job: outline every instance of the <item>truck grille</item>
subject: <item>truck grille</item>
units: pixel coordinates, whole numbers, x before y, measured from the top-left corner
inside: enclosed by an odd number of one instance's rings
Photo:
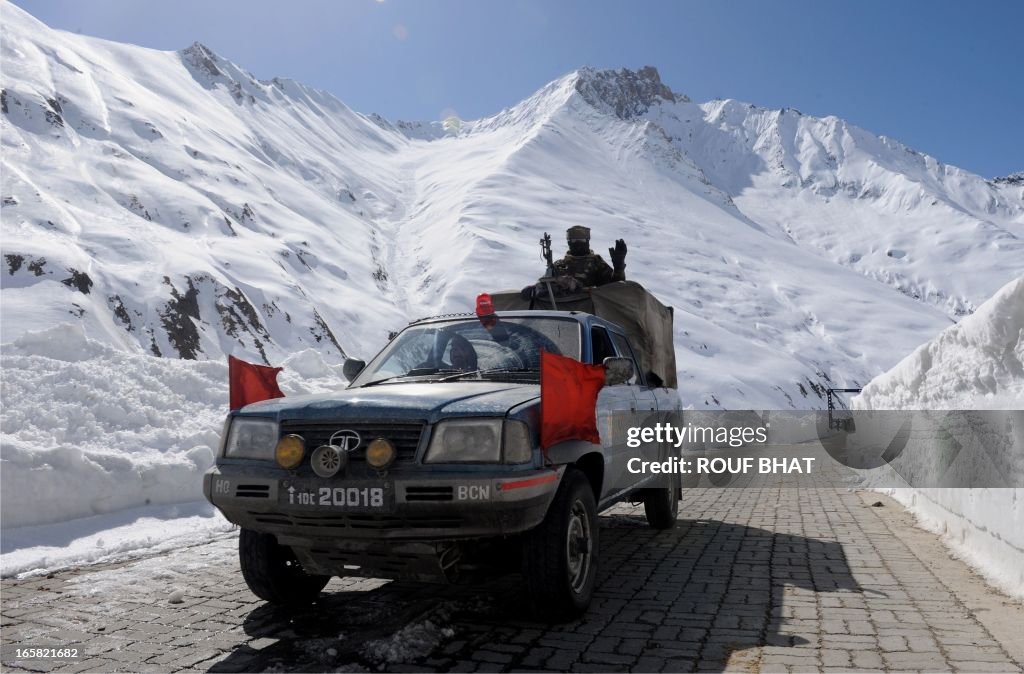
[[[453,486],[406,486],[405,491],[406,501],[453,501]]]
[[[235,498],[260,498],[265,499],[270,497],[270,483],[265,484],[241,484],[236,487]]]
[[[296,434],[304,438],[308,453],[323,444],[328,444],[332,435],[341,430],[352,430],[359,434],[361,440],[359,445],[349,453],[349,461],[358,463],[365,462],[366,446],[375,439],[382,437],[387,439],[393,443],[397,452],[395,467],[414,463],[418,446],[425,426],[424,422],[418,421],[403,423],[357,423],[341,421],[316,422],[302,421],[284,421],[281,425],[281,435]]]

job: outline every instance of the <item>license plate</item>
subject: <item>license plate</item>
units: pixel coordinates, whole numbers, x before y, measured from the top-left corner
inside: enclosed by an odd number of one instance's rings
[[[281,505],[297,508],[327,510],[339,512],[385,512],[391,510],[394,502],[394,489],[392,484],[379,482],[347,482],[328,485],[282,480],[279,491],[279,501]]]

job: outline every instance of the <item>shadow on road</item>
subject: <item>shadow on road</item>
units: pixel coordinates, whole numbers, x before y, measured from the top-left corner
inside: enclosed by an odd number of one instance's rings
[[[257,641],[230,654],[209,671],[334,671],[348,664],[351,671],[388,669],[390,665],[413,664],[418,668],[445,670],[475,661],[491,671],[530,668],[567,670],[577,661],[589,670],[605,664],[648,671],[661,659],[672,672],[724,667],[737,652],[764,645],[791,647],[806,643],[792,626],[794,609],[815,615],[814,593],[859,592],[839,543],[716,521],[681,519],[673,531],[651,531],[641,516],[601,516],[601,547],[599,587],[591,610],[579,621],[557,625],[533,620],[519,579],[512,575],[483,585],[454,587],[393,582],[368,591],[331,591],[346,581],[333,581],[316,605],[302,610],[287,610],[264,605],[247,615],[243,630]]]

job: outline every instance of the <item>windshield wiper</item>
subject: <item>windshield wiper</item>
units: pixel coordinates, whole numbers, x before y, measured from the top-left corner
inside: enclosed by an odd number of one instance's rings
[[[442,382],[459,379],[459,378],[474,375],[481,375],[501,373],[514,373],[537,372],[537,370],[529,368],[512,368],[501,367],[497,368],[493,368],[462,372],[435,380],[433,381]]]
[[[415,368],[406,373],[392,376],[370,382],[361,386],[362,387],[372,386],[403,378],[452,373],[457,371],[452,369],[432,368]],[[442,381],[440,380],[430,380],[433,381]]]
[[[391,381],[396,379],[403,378],[407,376],[406,374],[401,374],[369,382],[360,387],[368,387],[373,386]]]

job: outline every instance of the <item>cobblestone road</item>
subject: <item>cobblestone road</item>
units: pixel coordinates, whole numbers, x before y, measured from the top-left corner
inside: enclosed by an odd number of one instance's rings
[[[173,672],[182,671],[501,671],[506,670],[633,671],[1021,671],[1024,655],[1024,607],[992,591],[963,564],[950,558],[935,536],[914,528],[907,513],[893,501],[870,492],[781,489],[724,489],[687,492],[677,529],[658,533],[647,528],[640,508],[621,506],[601,517],[601,580],[593,608],[582,621],[554,626],[531,621],[515,577],[480,587],[452,588],[356,579],[333,580],[314,611],[292,612],[270,608],[250,595],[238,573],[234,537],[158,557],[2,584],[2,635],[4,670]],[[77,645],[84,657],[72,662],[14,661],[15,645]]]

